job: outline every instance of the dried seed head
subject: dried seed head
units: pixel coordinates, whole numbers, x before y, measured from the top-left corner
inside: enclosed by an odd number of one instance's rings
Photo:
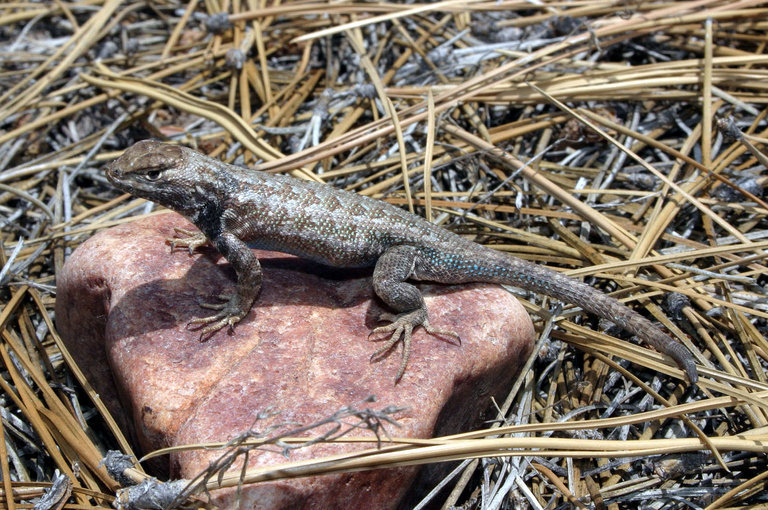
[[[225,57],[226,64],[229,69],[238,70],[242,69],[246,57],[244,53],[238,49],[234,48],[232,48],[227,51]]]
[[[726,136],[736,140],[740,140],[743,136],[741,130],[737,127],[735,123],[731,117],[725,117],[717,119],[717,126],[720,131]]]
[[[229,14],[225,12],[221,12],[210,16],[205,20],[205,25],[207,30],[211,33],[219,35],[224,32],[232,26],[229,20]]]

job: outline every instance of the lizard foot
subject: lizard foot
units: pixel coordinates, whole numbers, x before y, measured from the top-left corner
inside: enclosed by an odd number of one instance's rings
[[[242,319],[245,315],[239,308],[237,296],[219,295],[218,298],[226,301],[226,303],[201,303],[200,306],[207,309],[218,310],[216,314],[211,316],[193,319],[187,324],[187,329],[194,325],[205,325],[200,331],[200,340],[203,341],[204,337],[219,330],[224,327],[228,326],[232,332],[234,325]]]
[[[186,246],[190,254],[191,255],[196,248],[208,244],[208,240],[202,232],[196,232],[176,227],[173,229],[176,233],[187,237],[181,237],[169,238],[165,240],[171,245],[172,252],[178,246]]]
[[[461,344],[460,336],[452,331],[435,329],[430,326],[425,308],[399,314],[384,313],[379,317],[379,321],[391,321],[391,324],[373,329],[369,335],[393,332],[382,348],[372,354],[371,361],[378,359],[388,352],[402,340],[403,344],[403,351],[401,364],[397,375],[395,379],[395,383],[399,382],[403,375],[409,359],[411,346],[411,340],[413,329],[421,325],[428,334],[436,336],[453,337]],[[374,341],[384,341],[386,337]]]

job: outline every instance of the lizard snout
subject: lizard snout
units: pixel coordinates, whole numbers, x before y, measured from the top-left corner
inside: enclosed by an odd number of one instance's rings
[[[121,173],[114,161],[106,166],[106,176],[110,183],[115,184],[116,180],[120,178]]]

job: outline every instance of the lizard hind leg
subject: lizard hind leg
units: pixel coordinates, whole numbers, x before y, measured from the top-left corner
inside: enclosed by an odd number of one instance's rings
[[[427,309],[422,296],[417,287],[405,281],[412,276],[418,262],[419,254],[416,247],[402,245],[389,248],[379,258],[374,269],[373,282],[376,294],[399,314],[384,313],[379,319],[383,321],[392,321],[388,325],[375,328],[370,335],[392,332],[384,346],[378,350],[371,356],[372,361],[381,358],[401,341],[403,342],[403,353],[400,367],[395,382],[400,380],[407,366],[410,354],[412,331],[420,325],[431,335],[455,338],[459,343],[461,338],[454,332],[435,329],[429,325]]]

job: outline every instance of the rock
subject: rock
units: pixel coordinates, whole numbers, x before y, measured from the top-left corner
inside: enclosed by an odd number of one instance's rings
[[[222,329],[205,342],[185,327],[190,319],[210,314],[198,304],[234,290],[234,272],[213,248],[203,248],[191,257],[184,249],[172,252],[164,240],[174,236],[174,227],[194,228],[177,214],[162,214],[109,229],[90,238],[72,254],[58,278],[56,316],[59,332],[80,366],[123,427],[145,452],[165,446],[228,440],[249,429],[263,430],[278,423],[312,424],[346,406],[381,408],[392,405],[408,409],[396,415],[400,427],[387,426],[389,435],[425,438],[471,429],[492,396],[506,389],[532,347],[533,329],[529,317],[513,296],[495,285],[420,285],[429,307],[431,323],[438,328],[456,331],[462,338],[461,345],[429,336],[421,328],[415,333],[409,365],[400,383],[394,384],[401,357],[400,348],[379,362],[369,361],[378,344],[367,339],[385,305],[373,294],[369,270],[330,269],[284,254],[259,252],[265,279],[259,300],[233,333]],[[241,495],[242,508],[395,508],[416,475],[416,468],[398,468],[261,483],[247,487]],[[252,453],[248,465],[255,467],[363,449],[372,445],[320,444],[291,452],[289,460],[277,453]],[[222,451],[192,451],[172,455],[169,472],[157,476],[192,478]],[[213,492],[219,507],[235,506],[233,488]],[[272,408],[281,414],[257,421],[258,414]],[[377,397],[377,403],[362,403],[371,394]]]

